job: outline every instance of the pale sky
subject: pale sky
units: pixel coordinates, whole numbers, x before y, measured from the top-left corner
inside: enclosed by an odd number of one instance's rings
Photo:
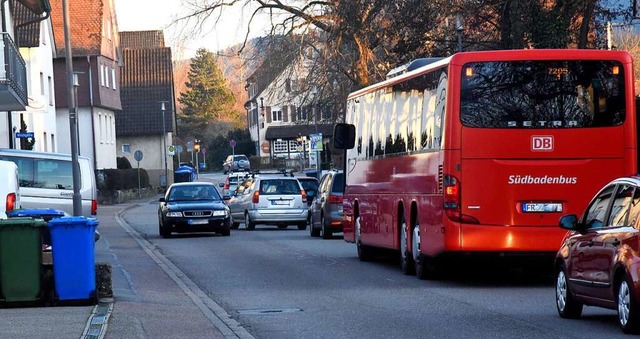
[[[239,8],[231,8],[225,9],[225,13],[214,27],[213,23],[216,18],[212,16],[208,21],[207,25],[201,32],[192,26],[188,28],[188,32],[196,32],[196,37],[189,38],[184,45],[180,43],[184,34],[183,25],[171,25],[174,19],[190,12],[184,7],[181,0],[114,0],[116,11],[118,27],[120,31],[150,30],[164,30],[166,46],[172,47],[172,53],[175,59],[191,58],[199,47],[203,47],[213,52],[232,46],[243,41],[250,12]],[[258,36],[260,30],[253,25],[251,37]]]

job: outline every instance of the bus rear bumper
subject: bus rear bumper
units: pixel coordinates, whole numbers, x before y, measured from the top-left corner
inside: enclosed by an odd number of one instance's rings
[[[567,231],[555,226],[508,226],[478,225],[462,224],[460,227],[459,248],[449,248],[453,251],[486,252],[557,252]]]

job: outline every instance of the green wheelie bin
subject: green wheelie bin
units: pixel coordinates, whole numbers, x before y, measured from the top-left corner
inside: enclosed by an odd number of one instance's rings
[[[41,299],[42,260],[42,241],[41,230],[46,224],[45,220],[30,218],[13,218],[0,220],[0,302],[8,303],[17,302],[34,302]]]

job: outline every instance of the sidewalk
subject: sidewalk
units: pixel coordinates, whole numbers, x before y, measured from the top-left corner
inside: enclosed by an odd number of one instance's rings
[[[149,223],[157,223],[155,198],[140,201],[134,201],[112,206],[100,206],[98,216],[101,238],[96,244],[96,262],[110,262],[112,266],[113,307],[106,331],[104,325],[101,333],[87,332],[95,306],[70,307],[66,306],[56,306],[20,308],[0,308],[0,338],[99,338],[103,336],[107,338],[192,338],[197,337],[226,338],[192,301],[189,297],[118,222],[115,213],[130,208],[135,208],[135,213],[143,213],[148,216]]]

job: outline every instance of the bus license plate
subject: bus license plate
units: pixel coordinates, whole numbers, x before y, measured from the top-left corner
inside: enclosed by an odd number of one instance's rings
[[[563,208],[561,203],[522,203],[522,212],[529,213],[533,212],[538,213],[542,212],[543,213],[547,213],[562,212]]]

